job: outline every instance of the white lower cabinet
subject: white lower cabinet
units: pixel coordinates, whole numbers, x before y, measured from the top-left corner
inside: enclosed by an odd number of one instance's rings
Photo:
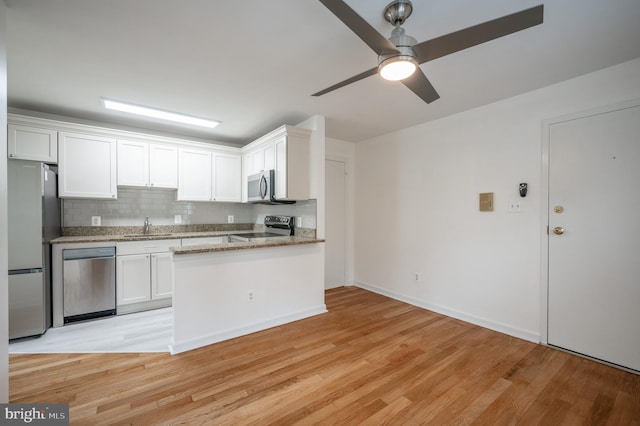
[[[133,255],[117,256],[116,268],[117,274],[116,282],[117,286],[116,290],[118,306],[135,303],[144,302],[151,300],[150,284],[151,280],[150,254]]]
[[[173,291],[172,276],[172,256],[171,247],[179,247],[181,242],[178,238],[170,240],[162,240],[123,242],[117,243],[116,277],[116,298],[119,313],[123,313],[170,305]]]
[[[166,253],[155,253],[151,255],[151,300],[155,300],[167,298],[171,298],[173,290],[172,285],[172,252]]]

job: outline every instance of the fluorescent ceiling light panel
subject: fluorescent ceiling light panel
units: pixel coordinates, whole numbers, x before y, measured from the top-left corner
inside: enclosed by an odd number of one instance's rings
[[[165,111],[137,105],[126,103],[105,99],[103,99],[104,107],[110,109],[154,118],[186,124],[210,128],[215,128],[220,122],[218,121],[210,120],[188,116],[172,112]]]

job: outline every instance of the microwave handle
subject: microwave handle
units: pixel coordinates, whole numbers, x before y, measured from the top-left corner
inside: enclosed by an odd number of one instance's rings
[[[260,183],[260,196],[263,200],[266,197],[268,188],[267,181],[265,177],[266,176],[261,176]]]

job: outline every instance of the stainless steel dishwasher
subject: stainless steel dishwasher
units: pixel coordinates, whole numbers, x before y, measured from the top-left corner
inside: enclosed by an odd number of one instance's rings
[[[78,321],[112,315],[116,315],[116,282],[115,259],[116,251],[115,247],[101,247],[97,248],[63,249],[63,307],[64,323]]]

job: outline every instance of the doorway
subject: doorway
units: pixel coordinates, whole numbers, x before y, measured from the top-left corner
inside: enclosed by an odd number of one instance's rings
[[[640,189],[640,104],[636,102],[545,123],[545,152],[548,156],[548,203],[544,205],[548,227],[546,317],[546,343],[640,372],[640,243]]]
[[[346,183],[345,179],[346,169],[346,165],[344,161],[329,159],[325,159],[325,192],[326,204],[325,209],[326,215],[325,242],[325,289],[335,288],[345,285],[346,230]]]

